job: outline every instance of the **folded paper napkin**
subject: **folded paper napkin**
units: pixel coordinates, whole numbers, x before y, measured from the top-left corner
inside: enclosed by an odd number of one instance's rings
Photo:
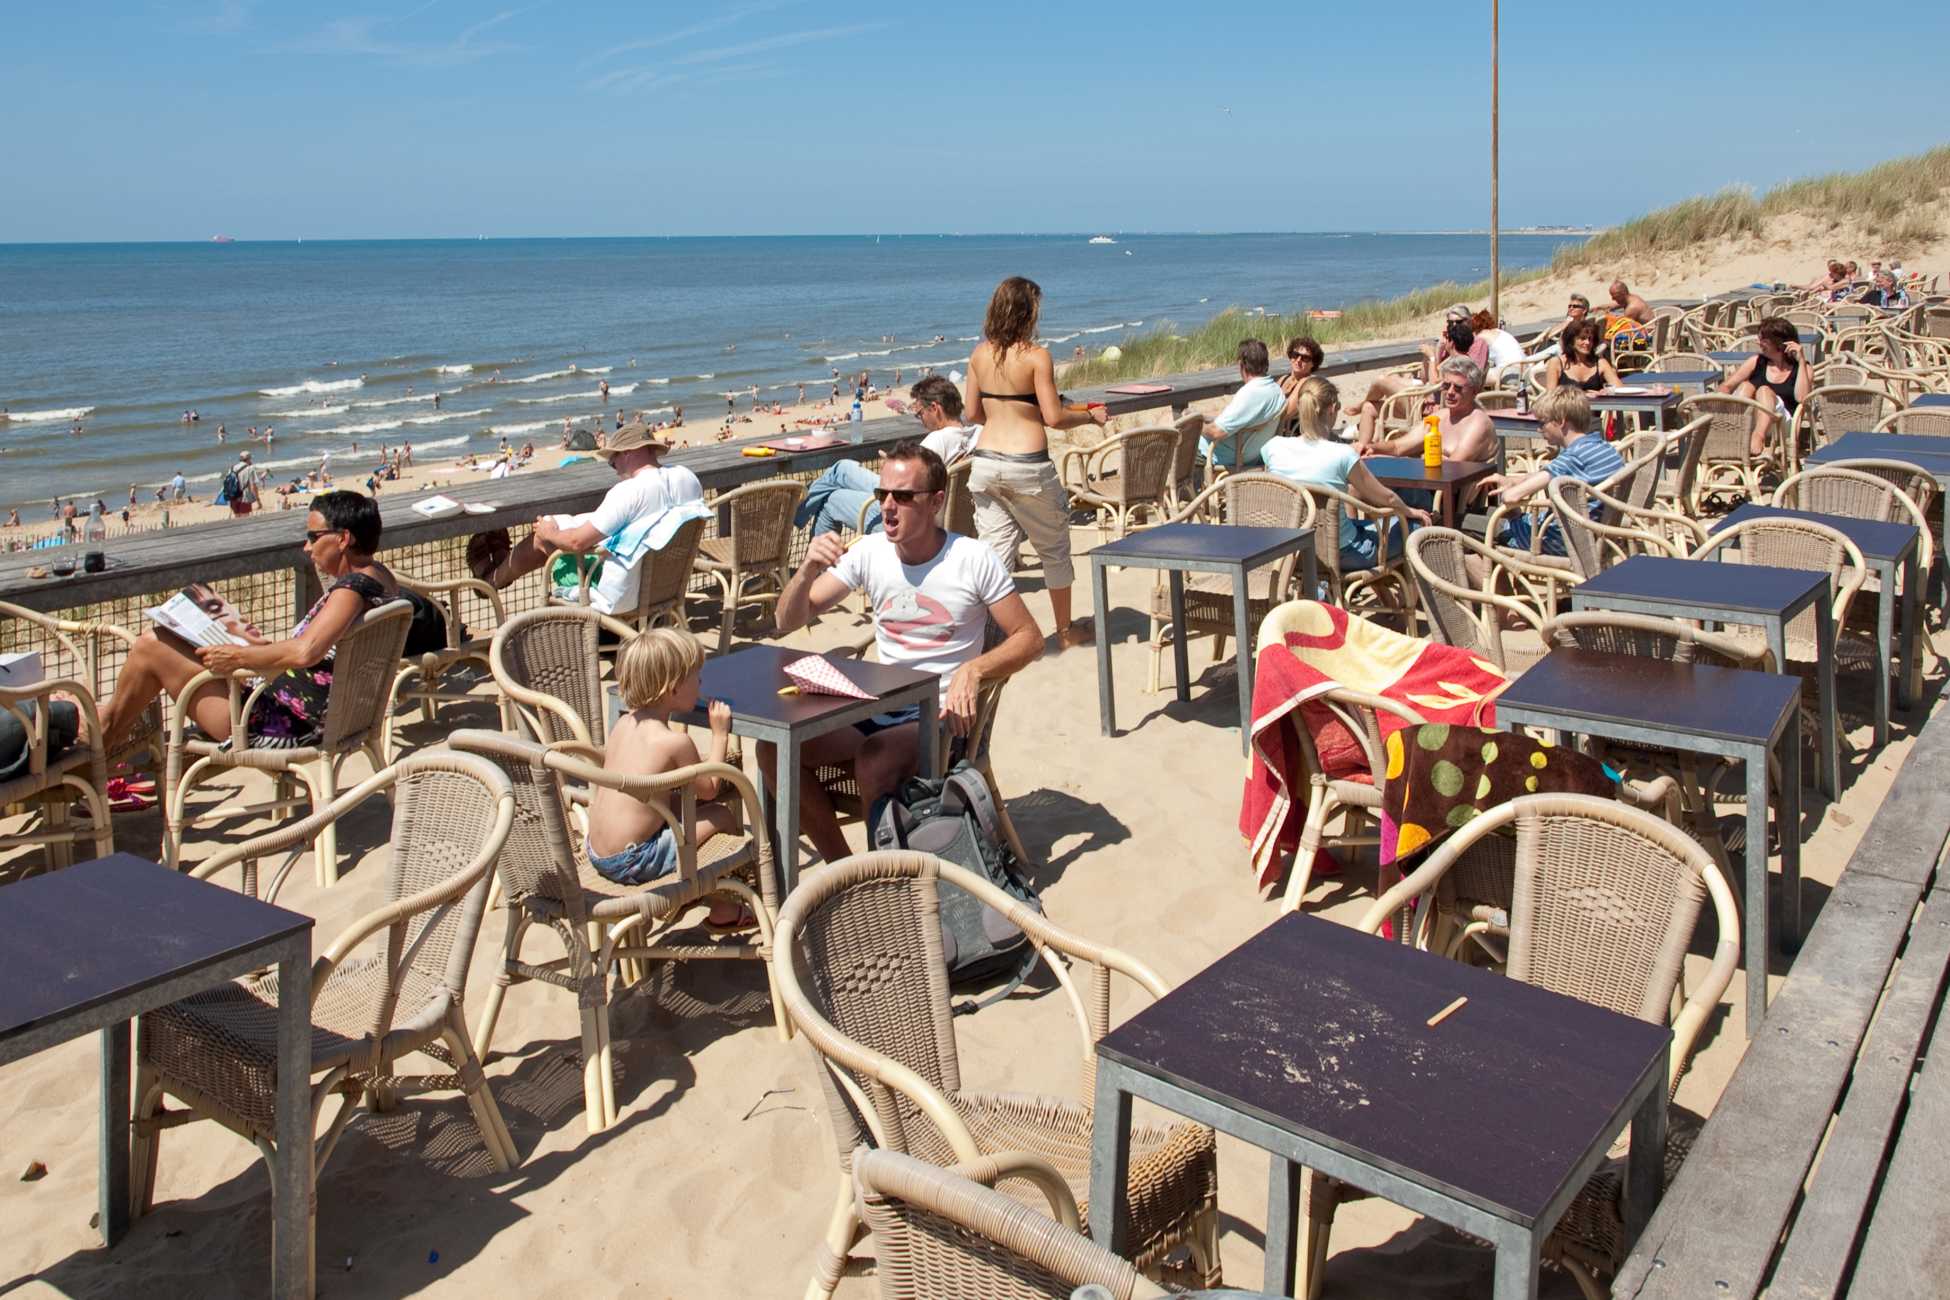
[[[635,565],[646,552],[660,550],[670,542],[682,524],[693,518],[710,519],[714,512],[701,501],[680,504],[655,514],[632,521],[607,540],[605,548],[611,558],[627,567]]]
[[[784,666],[783,672],[803,693],[830,695],[859,699],[874,699],[873,694],[861,688],[840,672],[831,662],[818,655],[808,655]]]

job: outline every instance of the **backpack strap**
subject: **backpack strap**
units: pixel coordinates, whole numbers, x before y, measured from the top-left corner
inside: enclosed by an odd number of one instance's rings
[[[980,999],[968,998],[951,1005],[951,1014],[955,1016],[972,1014],[1006,998],[1025,982],[1041,956],[1033,942],[1026,946],[1022,961],[1005,984]]]
[[[997,808],[987,783],[972,765],[964,761],[956,764],[944,780],[944,794],[952,791],[968,814],[974,817],[981,833],[991,843],[1001,845],[1007,842],[1003,834]]]

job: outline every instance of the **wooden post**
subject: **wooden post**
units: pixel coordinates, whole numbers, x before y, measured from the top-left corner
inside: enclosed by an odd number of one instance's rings
[[[1500,96],[1499,77],[1500,67],[1499,12],[1500,0],[1491,0],[1492,28],[1491,178],[1491,279],[1492,293],[1490,311],[1500,325],[1500,226],[1499,193]]]

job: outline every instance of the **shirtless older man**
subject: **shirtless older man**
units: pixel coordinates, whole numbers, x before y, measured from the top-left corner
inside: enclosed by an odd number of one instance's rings
[[[1650,323],[1652,316],[1652,309],[1645,299],[1631,291],[1623,279],[1612,281],[1608,291],[1611,299],[1610,313],[1615,316],[1625,316],[1640,324]]]
[[[1446,460],[1494,461],[1498,437],[1489,414],[1475,403],[1484,381],[1484,371],[1468,357],[1456,356],[1443,361],[1438,372],[1438,418]],[[1404,456],[1421,454],[1424,429],[1419,421],[1393,439],[1377,439],[1366,454]]]

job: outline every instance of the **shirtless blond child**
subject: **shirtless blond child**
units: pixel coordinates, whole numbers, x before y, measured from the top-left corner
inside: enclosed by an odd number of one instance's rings
[[[684,728],[670,724],[670,715],[696,707],[705,655],[701,643],[687,632],[661,627],[639,634],[623,646],[618,655],[616,677],[626,712],[612,728],[606,751],[605,770],[628,776],[658,775],[703,761]],[[588,849],[592,866],[603,878],[622,884],[645,884],[677,871],[678,840],[664,817],[650,806],[622,792],[599,787],[590,807]],[[692,831],[696,844],[735,829],[735,814],[721,803],[700,802]],[[710,734],[708,762],[725,763],[732,715],[724,701],[712,701],[708,711]],[[735,899],[714,899],[709,924],[722,927],[738,924],[742,912]],[[722,782],[714,776],[699,776],[691,785],[699,801],[715,800]]]

